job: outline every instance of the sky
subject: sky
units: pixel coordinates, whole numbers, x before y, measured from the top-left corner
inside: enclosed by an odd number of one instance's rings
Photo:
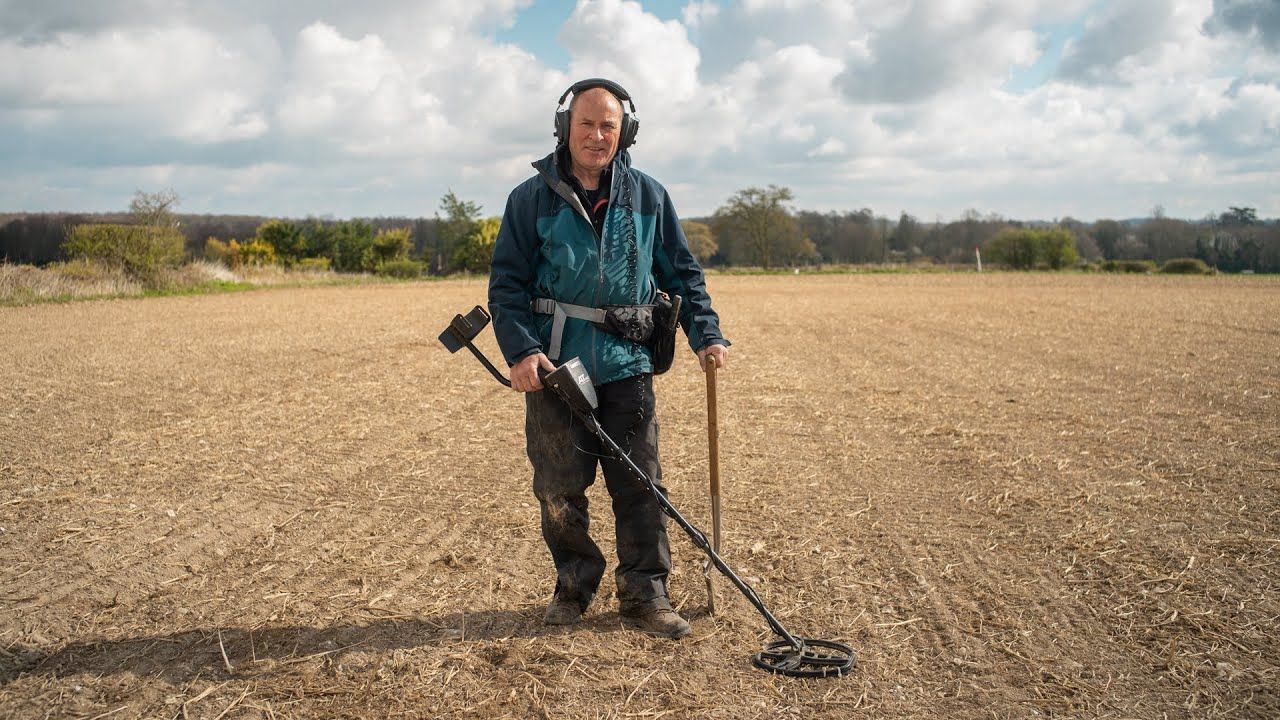
[[[285,3],[254,0],[0,0],[0,211],[122,211],[136,192],[172,189],[181,197],[180,212],[306,217],[433,216],[448,190],[498,216],[511,189],[533,173],[530,163],[553,150],[552,121],[558,96],[577,79],[602,75],[623,84],[634,97],[640,128],[632,163],[666,185],[682,217],[708,216],[738,190],[772,184],[791,188],[797,209],[844,212],[864,208],[894,218],[904,211],[924,221],[956,219],[968,210],[1020,219],[1143,217],[1159,205],[1168,216],[1198,219],[1233,206],[1254,207],[1263,218],[1280,214],[1280,0],[536,0],[301,0]]]

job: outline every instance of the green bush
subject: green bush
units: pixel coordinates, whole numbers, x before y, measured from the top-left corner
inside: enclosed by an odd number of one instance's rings
[[[304,243],[303,257],[325,257],[330,259],[330,267],[334,266],[337,255],[337,234],[335,224],[314,220],[302,228]]]
[[[422,275],[424,267],[422,263],[409,259],[399,259],[386,261],[379,264],[376,269],[376,274],[385,277],[392,277],[406,279],[416,278]]]
[[[1153,262],[1149,260],[1106,260],[1101,265],[1100,269],[1105,272],[1130,273],[1150,273],[1155,272],[1157,268]]]
[[[133,276],[144,280],[154,276],[160,269],[179,265],[185,258],[184,237],[176,228],[117,224],[82,224],[73,227],[63,245],[63,249],[70,258],[96,261],[109,267],[121,269]]]
[[[1076,245],[1076,236],[1068,230],[1059,228],[1040,231],[1041,237],[1041,251],[1044,259],[1051,269],[1058,270],[1074,265],[1079,257]]]
[[[288,221],[273,219],[262,224],[257,229],[254,241],[263,243],[271,247],[273,251],[272,256],[278,261],[287,266],[291,265],[304,255],[307,241],[302,228],[296,224]]]
[[[471,232],[462,239],[455,252],[453,259],[453,264],[467,272],[483,274],[488,273],[501,224],[501,218],[493,217],[476,222]]]
[[[341,272],[368,272],[376,269],[377,259],[373,246],[375,233],[371,224],[358,220],[351,220],[332,225],[333,254],[332,258],[334,270]]]
[[[211,262],[219,262],[229,267],[234,267],[238,260],[236,254],[238,251],[238,244],[234,239],[230,243],[224,242],[214,237],[208,237],[205,242],[204,251],[204,259]],[[235,252],[233,252],[233,243],[235,248]]]
[[[1213,270],[1201,260],[1197,258],[1175,258],[1167,261],[1160,267],[1159,272],[1163,274],[1192,274],[1205,275],[1212,274]]]
[[[276,260],[275,247],[261,240],[255,240],[239,246],[237,255],[239,262],[248,265],[262,266],[274,264]]]
[[[407,258],[412,245],[412,232],[408,227],[402,228],[386,229],[378,231],[372,240],[372,248],[377,259],[379,265]]]
[[[1013,269],[1049,269],[1058,270],[1074,264],[1078,258],[1074,234],[1063,229],[1010,228],[1002,231],[984,244],[983,250],[993,262],[1005,264]]]

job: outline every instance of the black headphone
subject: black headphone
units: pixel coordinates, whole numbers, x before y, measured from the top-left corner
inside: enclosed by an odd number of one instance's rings
[[[624,102],[630,106],[630,113],[627,113],[625,107],[621,125],[618,147],[619,152],[634,144],[640,122],[634,117],[636,109],[629,93],[619,84],[603,78],[590,78],[575,83],[563,92],[558,101],[554,124],[554,134],[559,144],[567,144],[570,133],[570,113],[568,108],[561,109],[567,97],[591,89],[604,88],[617,98],[620,103]]]

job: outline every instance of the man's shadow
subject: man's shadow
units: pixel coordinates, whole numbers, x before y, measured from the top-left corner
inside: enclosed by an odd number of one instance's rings
[[[161,678],[176,686],[198,678],[229,678],[244,674],[270,673],[292,664],[320,658],[339,658],[352,652],[379,652],[517,637],[550,637],[578,632],[607,633],[622,629],[616,613],[592,614],[574,626],[549,626],[542,624],[542,608],[523,610],[493,610],[473,612],[452,612],[417,618],[393,618],[329,627],[291,626],[249,629],[238,627],[205,627],[175,633],[117,639],[75,641],[52,651],[18,645],[0,650],[0,687],[26,675],[66,676],[84,673],[100,676],[124,673]]]

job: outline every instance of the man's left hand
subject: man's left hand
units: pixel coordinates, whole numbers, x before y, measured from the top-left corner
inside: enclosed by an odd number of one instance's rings
[[[726,346],[719,344],[711,344],[698,351],[697,354],[700,366],[705,370],[707,367],[708,362],[714,362],[717,369],[725,367],[729,351]]]

